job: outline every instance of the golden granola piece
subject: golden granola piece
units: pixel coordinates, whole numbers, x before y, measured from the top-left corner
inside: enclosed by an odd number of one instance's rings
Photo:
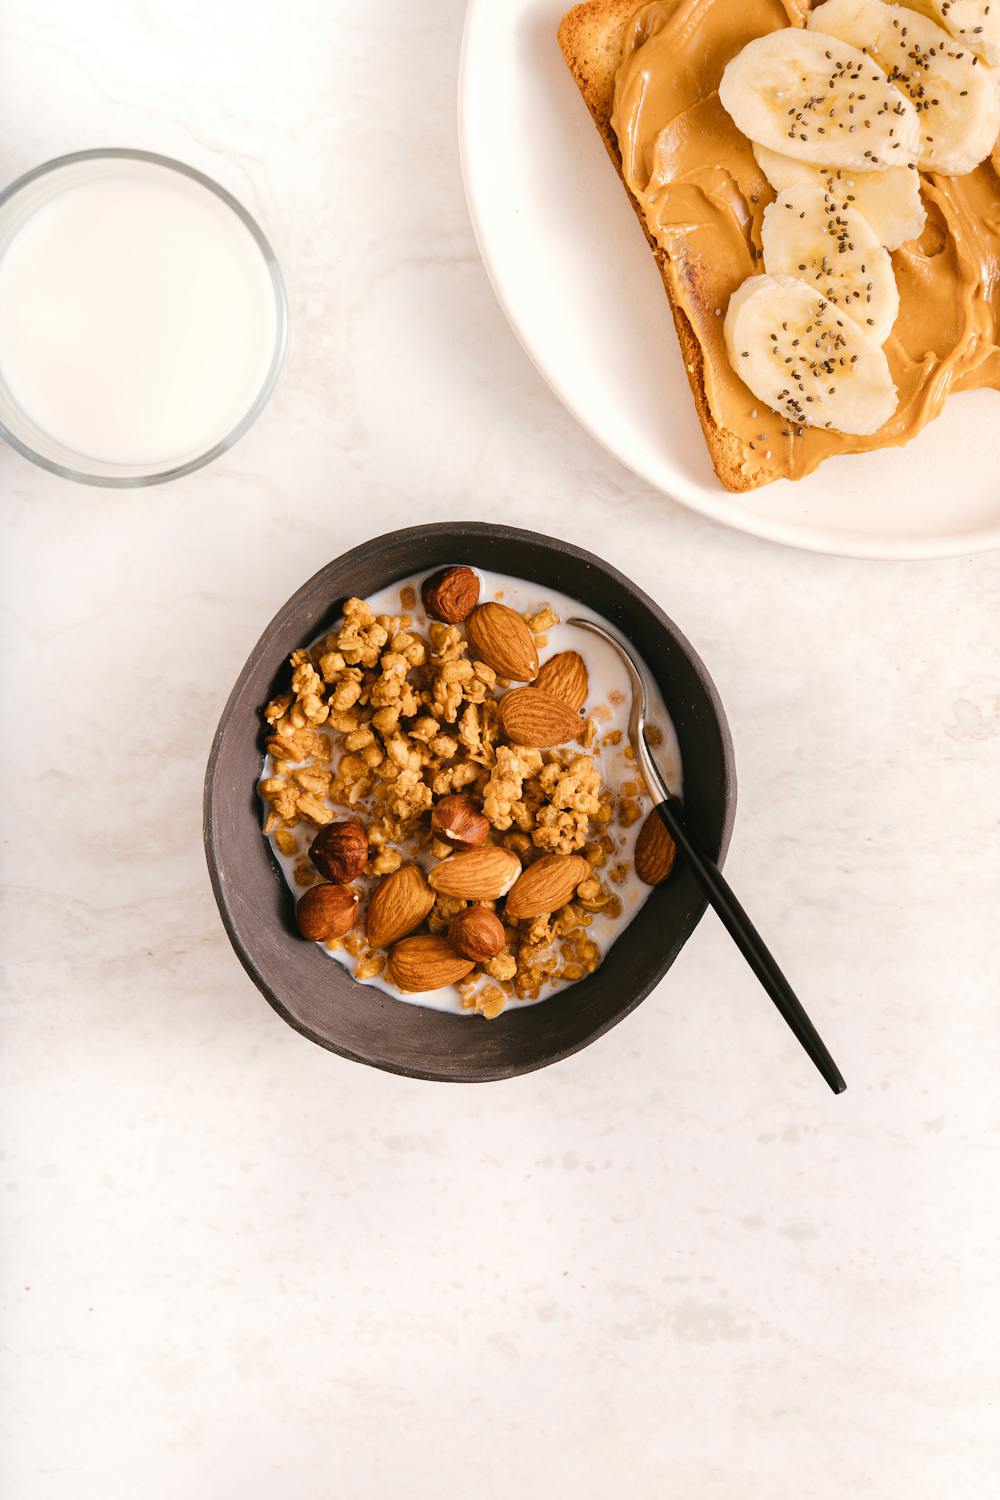
[[[584,848],[587,842],[590,821],[599,809],[600,772],[592,756],[576,755],[566,766],[555,760],[544,766],[537,779],[548,804],[537,811],[532,839],[536,846],[549,852],[568,854]]]
[[[493,1019],[501,1013],[505,1006],[507,998],[503,990],[496,986],[487,986],[477,997],[476,1010],[487,1019]]]
[[[433,776],[431,785],[434,797],[441,797],[470,786],[476,781],[479,773],[475,765],[468,763],[463,763],[438,770]]]
[[[370,872],[374,875],[380,876],[392,873],[403,864],[403,854],[394,846],[389,846],[382,849],[370,862]]]
[[[346,663],[371,668],[377,664],[381,650],[390,636],[385,626],[380,624],[365,601],[355,598],[346,600],[344,608],[344,624],[336,636],[336,644]]]
[[[429,809],[433,801],[432,791],[421,779],[421,773],[419,769],[401,771],[392,787],[387,806],[403,828],[411,824],[423,812]]]
[[[607,860],[608,852],[600,841],[586,843],[582,852],[584,856],[594,869],[602,868]]]
[[[373,773],[362,754],[346,753],[341,758],[336,776],[330,787],[328,797],[335,803],[351,806],[356,805],[371,789],[373,781]]]
[[[318,657],[317,665],[324,682],[329,684],[335,682],[346,669],[345,657],[337,650],[324,649]]]
[[[459,742],[451,736],[439,733],[430,743],[429,749],[440,759],[447,761],[452,760],[458,752]]]
[[[512,981],[517,971],[517,962],[513,954],[505,949],[499,954],[485,962],[482,966],[485,972],[493,978],[503,982]]]
[[[260,781],[260,793],[270,805],[274,813],[283,821],[289,821],[298,816],[297,809],[298,789],[281,777],[273,776]]]
[[[433,622],[429,626],[432,661],[438,663],[454,661],[463,656],[467,649],[467,644],[457,626]]]
[[[386,966],[387,955],[379,952],[370,951],[359,960],[354,970],[354,977],[360,981],[380,976]]]
[[[276,724],[285,714],[293,702],[293,694],[285,694],[271,701],[264,710],[264,718],[270,724]]]
[[[307,793],[300,793],[296,801],[296,809],[299,815],[307,819],[318,827],[322,827],[333,821],[334,815],[332,811],[316,798]]]
[[[384,738],[390,736],[398,727],[401,714],[401,708],[399,702],[376,709],[370,721],[373,728]]]
[[[460,658],[444,662],[436,671],[433,680],[429,705],[438,718],[450,724],[455,721],[464,698],[465,685],[474,681],[475,675],[473,663]]]
[[[298,763],[313,759],[329,759],[329,741],[326,735],[317,729],[294,725],[289,715],[277,724],[267,746],[273,755]]]
[[[493,695],[497,680],[497,673],[486,664],[475,659],[471,664],[473,671],[471,677],[466,680],[463,686],[463,695],[466,702],[473,704],[482,704]]]
[[[317,802],[321,802],[328,790],[332,780],[332,775],[330,771],[316,768],[310,765],[304,768],[297,769],[292,773],[293,779],[299,788]]]
[[[440,732],[440,726],[436,718],[428,714],[423,714],[414,719],[409,728],[410,737],[428,745]]]
[[[545,606],[540,610],[533,614],[525,616],[526,622],[533,635],[539,635],[551,629],[560,623],[559,617],[550,606]]]
[[[293,710],[293,723],[295,718],[294,710],[300,710],[306,724],[311,725],[323,724],[329,716],[330,710],[323,697],[324,682],[307,658],[295,667],[292,678],[292,687],[296,700]]]
[[[576,893],[576,900],[585,911],[598,911],[607,906],[612,898],[611,891],[595,876],[582,882]]]
[[[621,826],[626,828],[632,825],[642,817],[642,807],[638,797],[624,796],[618,799],[618,821]]]
[[[329,700],[331,709],[339,713],[345,712],[353,708],[361,696],[363,674],[358,668],[345,668],[337,681]]]
[[[542,768],[542,758],[539,750],[502,746],[497,747],[495,765],[483,791],[483,811],[493,826],[502,831],[510,828],[515,819],[518,804],[522,804],[523,782]]]
[[[422,667],[427,658],[427,650],[425,644],[417,635],[405,630],[400,630],[394,634],[391,640],[391,653],[404,656],[410,668]]]

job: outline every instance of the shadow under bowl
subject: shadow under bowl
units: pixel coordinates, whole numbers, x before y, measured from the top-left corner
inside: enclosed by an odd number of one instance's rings
[[[247,973],[278,1013],[304,1035],[341,1056],[395,1073],[432,1080],[471,1082],[505,1079],[556,1062],[596,1040],[633,1010],[663,978],[707,907],[701,889],[683,864],[666,884],[655,889],[595,973],[537,1004],[510,1007],[492,1022],[421,1007],[355,981],[346,969],[296,933],[294,898],[262,832],[257,783],[264,755],[261,708],[287,685],[287,656],[333,626],[349,596],[367,597],[397,580],[457,561],[522,578],[545,590],[560,590],[610,622],[630,642],[658,683],[678,736],[684,779],[684,799],[689,826],[706,851],[722,863],[731,835],[737,798],[732,741],[721,702],[706,669],[685,638],[649,597],[608,564],[569,543],[521,530],[472,522],[413,527],[376,538],[324,567],[295,594],[268,625],[241,672],[221,718],[210,755],[205,785],[204,841],[212,885],[226,931]]]

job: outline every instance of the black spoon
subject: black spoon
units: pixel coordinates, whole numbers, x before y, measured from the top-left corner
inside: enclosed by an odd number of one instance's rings
[[[794,992],[714,861],[699,849],[686,830],[682,803],[670,793],[652,757],[644,734],[647,705],[643,677],[629,651],[611,634],[593,621],[573,617],[566,623],[590,631],[614,647],[628,670],[632,693],[629,727],[630,744],[657,812],[678,848],[682,851],[711,904],[770,998],[831,1089],[838,1094],[846,1089],[845,1080]]]

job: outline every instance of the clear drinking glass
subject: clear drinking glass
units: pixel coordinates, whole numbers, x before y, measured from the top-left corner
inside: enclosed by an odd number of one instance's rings
[[[274,343],[266,373],[255,396],[237,422],[206,449],[179,454],[167,464],[118,463],[84,455],[68,447],[38,426],[19,404],[0,374],[0,435],[25,457],[54,473],[82,483],[123,488],[145,486],[176,478],[198,469],[229,449],[251,427],[272,393],[281,368],[287,340],[287,303],[282,275],[269,242],[251,215],[233,196],[207,176],[176,160],[144,151],[123,149],[96,149],[69,154],[40,165],[11,184],[0,195],[0,258],[23,224],[46,202],[68,189],[101,178],[164,173],[176,174],[210,193],[240,220],[259,250],[274,299]]]

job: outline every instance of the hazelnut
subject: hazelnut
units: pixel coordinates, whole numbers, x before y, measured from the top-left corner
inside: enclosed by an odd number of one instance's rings
[[[318,884],[307,890],[297,904],[296,919],[299,931],[303,937],[313,941],[326,941],[344,936],[353,926],[358,906],[358,895],[351,887],[341,884]]]
[[[325,879],[337,883],[345,883],[359,876],[368,860],[369,848],[367,835],[359,821],[354,819],[330,823],[322,828],[309,849],[309,857],[315,867]]]
[[[453,849],[464,850],[478,847],[486,841],[490,826],[488,820],[470,796],[459,793],[446,795],[434,806],[431,818],[431,828],[436,837],[442,840]]]
[[[452,919],[449,929],[449,939],[454,949],[463,956],[477,963],[484,963],[497,956],[505,945],[506,937],[503,924],[494,912],[487,907],[476,905],[463,909]]]
[[[480,581],[478,575],[468,566],[452,566],[440,570],[427,578],[422,585],[421,594],[426,613],[436,619],[453,624],[463,621],[477,605],[480,592]]]

